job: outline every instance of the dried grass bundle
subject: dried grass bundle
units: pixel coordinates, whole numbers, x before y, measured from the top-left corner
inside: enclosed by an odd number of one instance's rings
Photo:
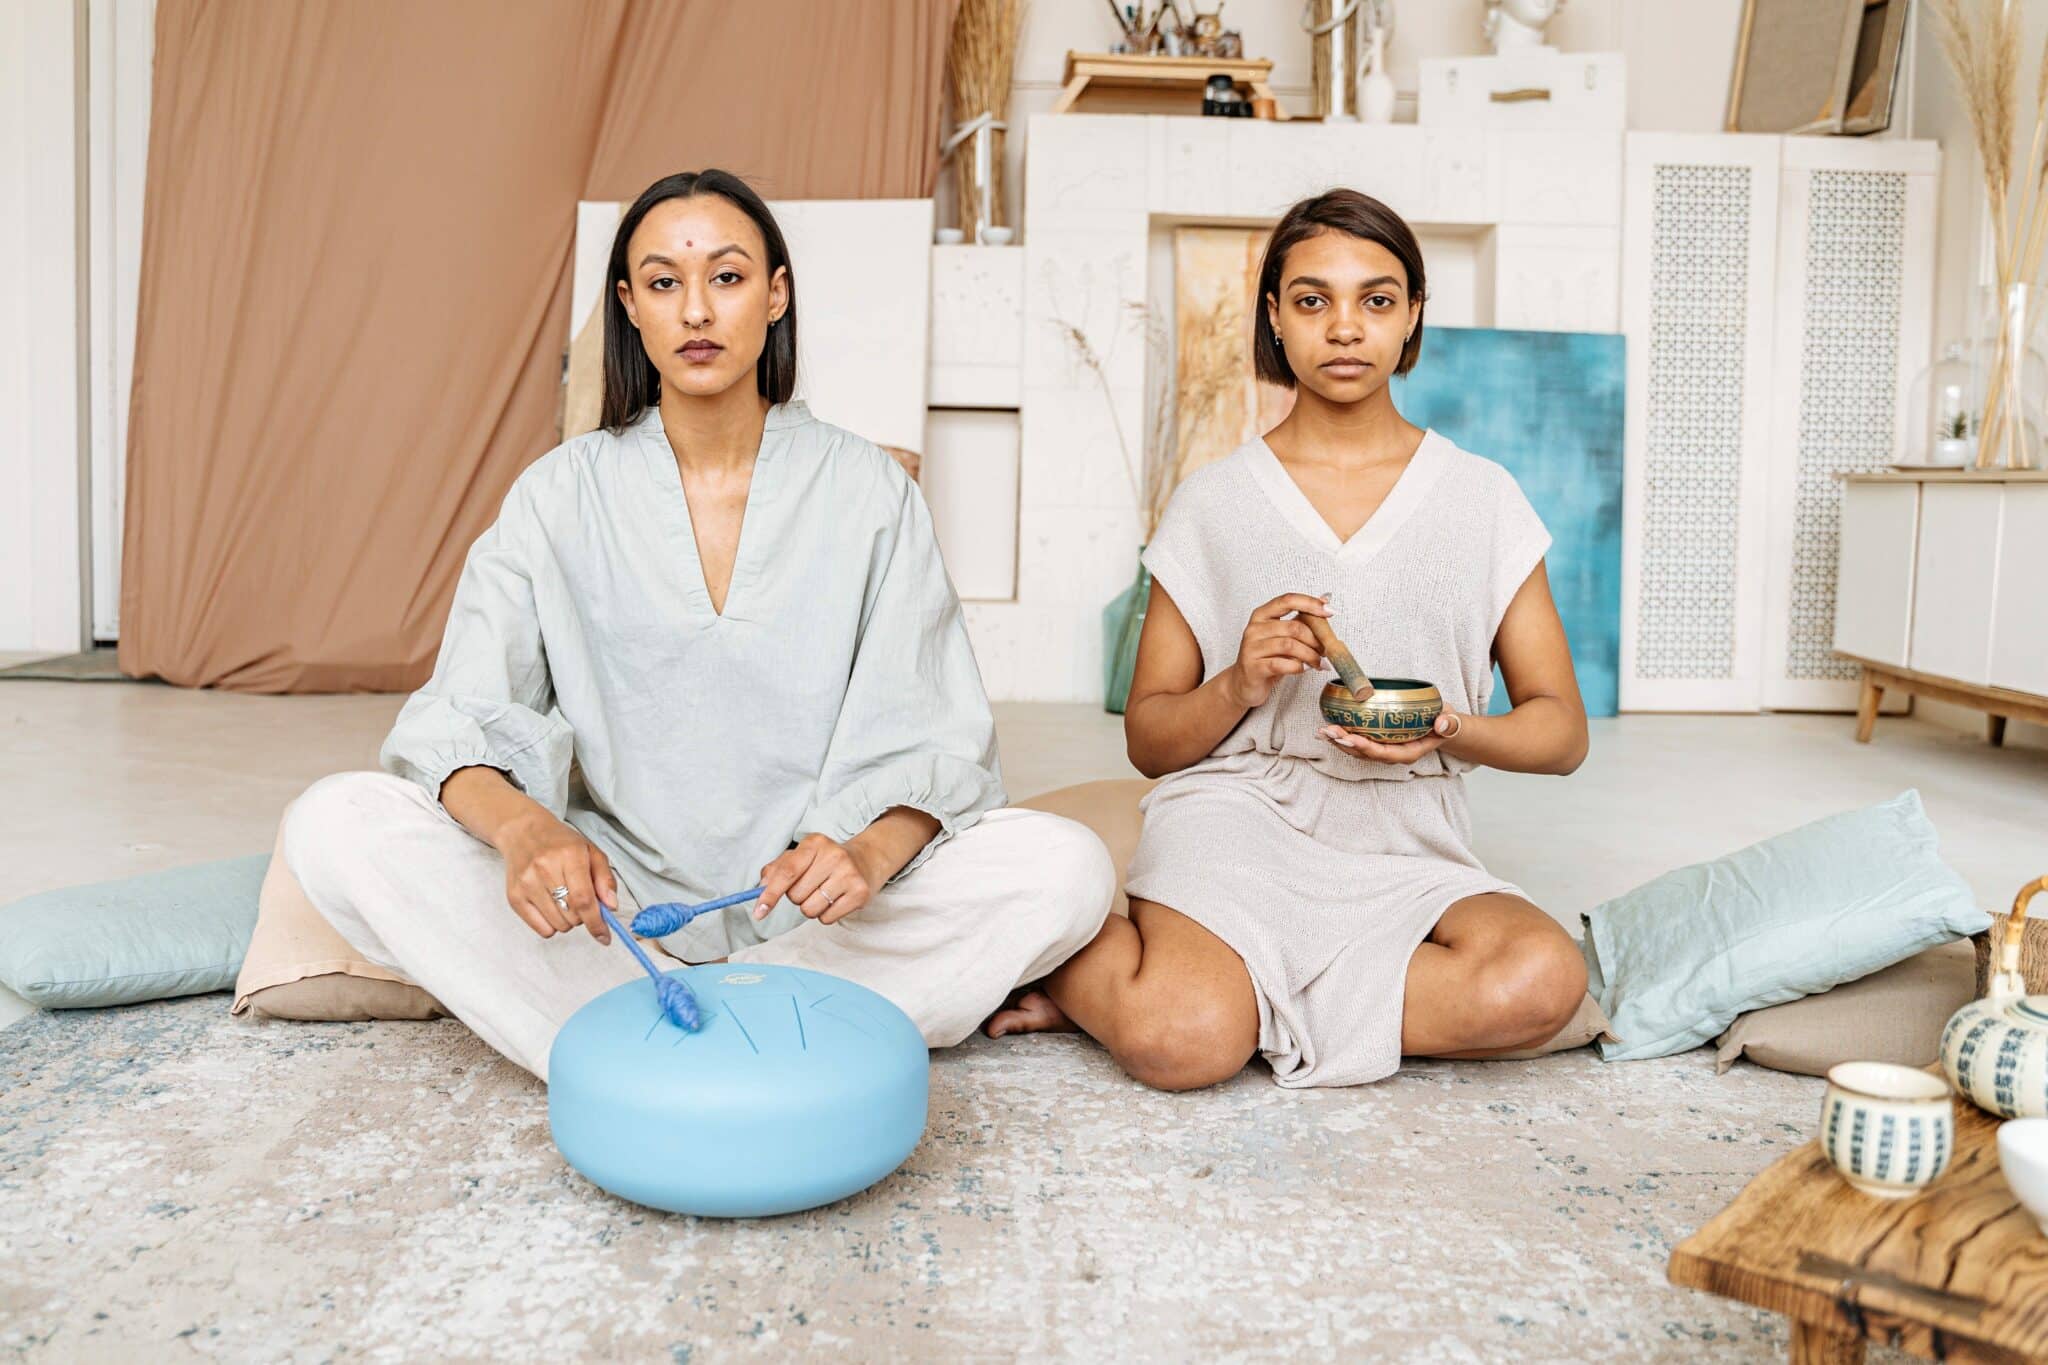
[[[998,121],[1005,119],[1026,0],[961,0],[951,32],[948,69],[956,128],[986,113]],[[978,227],[1000,225],[1004,222],[1005,182],[1002,129],[990,129],[986,135],[990,140],[990,175],[988,201],[985,207],[976,173],[974,135],[953,151],[961,225],[969,241],[976,240]]]
[[[1938,40],[1961,86],[1984,179],[1993,232],[1999,297],[2002,307],[2018,286],[2025,286],[2033,308],[2040,308],[2039,287],[2044,244],[2048,242],[2048,103],[2048,42],[2044,45],[2036,77],[2032,131],[2024,161],[2015,164],[2018,115],[2019,12],[2009,0],[1929,0]],[[1994,353],[1977,451],[1978,468],[1990,467],[1999,455],[2012,468],[2032,463],[2025,442],[2023,415],[2013,412],[2018,405],[2017,379],[2027,339],[2004,328]]]

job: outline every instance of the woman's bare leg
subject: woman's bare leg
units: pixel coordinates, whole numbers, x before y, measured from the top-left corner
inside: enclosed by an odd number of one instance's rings
[[[1523,898],[1494,892],[1454,902],[1410,960],[1406,978],[1402,1047],[1405,1056],[1487,1057],[1542,1045],[1568,1024],[1584,998],[1587,980],[1583,957],[1577,945],[1556,921]]]
[[[1214,1084],[1238,1074],[1257,1049],[1258,1010],[1249,975],[1236,951],[1194,920],[1158,903],[1134,900],[1129,918],[1112,914],[1093,941],[1044,980],[1041,992],[1031,992],[989,1021],[990,1035],[1074,1026],[1095,1037],[1130,1076],[1157,1089],[1186,1090]]]

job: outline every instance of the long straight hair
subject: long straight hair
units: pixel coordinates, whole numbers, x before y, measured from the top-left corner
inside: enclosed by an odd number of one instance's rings
[[[618,286],[630,278],[628,251],[630,240],[645,216],[657,205],[668,200],[717,194],[739,208],[760,229],[765,245],[770,280],[778,267],[787,271],[788,303],[782,316],[771,323],[756,367],[757,391],[772,403],[787,403],[795,390],[797,350],[796,286],[785,240],[765,201],[737,175],[717,169],[672,174],[648,186],[622,217],[610,253],[605,292],[602,425],[616,433],[637,420],[648,407],[659,403],[660,376],[620,298]]]

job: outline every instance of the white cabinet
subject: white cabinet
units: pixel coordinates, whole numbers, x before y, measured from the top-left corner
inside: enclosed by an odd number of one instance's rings
[[[1995,572],[1998,565],[2003,486],[1936,483],[1921,488],[1921,530],[1916,557],[1916,603],[1908,666],[1918,672],[1934,674],[1981,686],[1988,685]]]
[[[1856,701],[1856,672],[1833,654],[1843,473],[1881,469],[1899,456],[1907,388],[1926,360],[1930,327],[1938,145],[1930,142],[1641,133],[1627,137],[1623,242],[1623,327],[1629,338],[1621,666],[1622,710],[1849,709]]]
[[[2048,483],[2007,483],[2004,492],[2003,521],[1995,583],[1996,595],[1992,612],[1990,682],[1993,687],[2048,696]]]
[[[1918,483],[1851,481],[1844,490],[1834,641],[1835,649],[1877,662],[1905,668],[1909,658],[1919,505]]]
[[[1842,501],[1841,550],[1833,645],[1860,674],[1864,688],[1861,739],[1869,738],[1878,693],[1922,695],[1983,710],[1995,718],[2014,717],[2048,723],[2048,472],[1886,473],[1849,476]],[[1990,732],[1995,744],[2003,734],[2003,719],[1994,719]]]

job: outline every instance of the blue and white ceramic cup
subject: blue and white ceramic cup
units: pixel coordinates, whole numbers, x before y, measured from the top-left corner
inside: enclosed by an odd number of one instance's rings
[[[1820,1144],[1831,1162],[1853,1187],[1880,1198],[1902,1198],[1922,1190],[1948,1168],[1954,1149],[1954,1117],[1948,1082],[1933,1073],[1892,1063],[1852,1062],[1831,1067],[1822,1106]]]

